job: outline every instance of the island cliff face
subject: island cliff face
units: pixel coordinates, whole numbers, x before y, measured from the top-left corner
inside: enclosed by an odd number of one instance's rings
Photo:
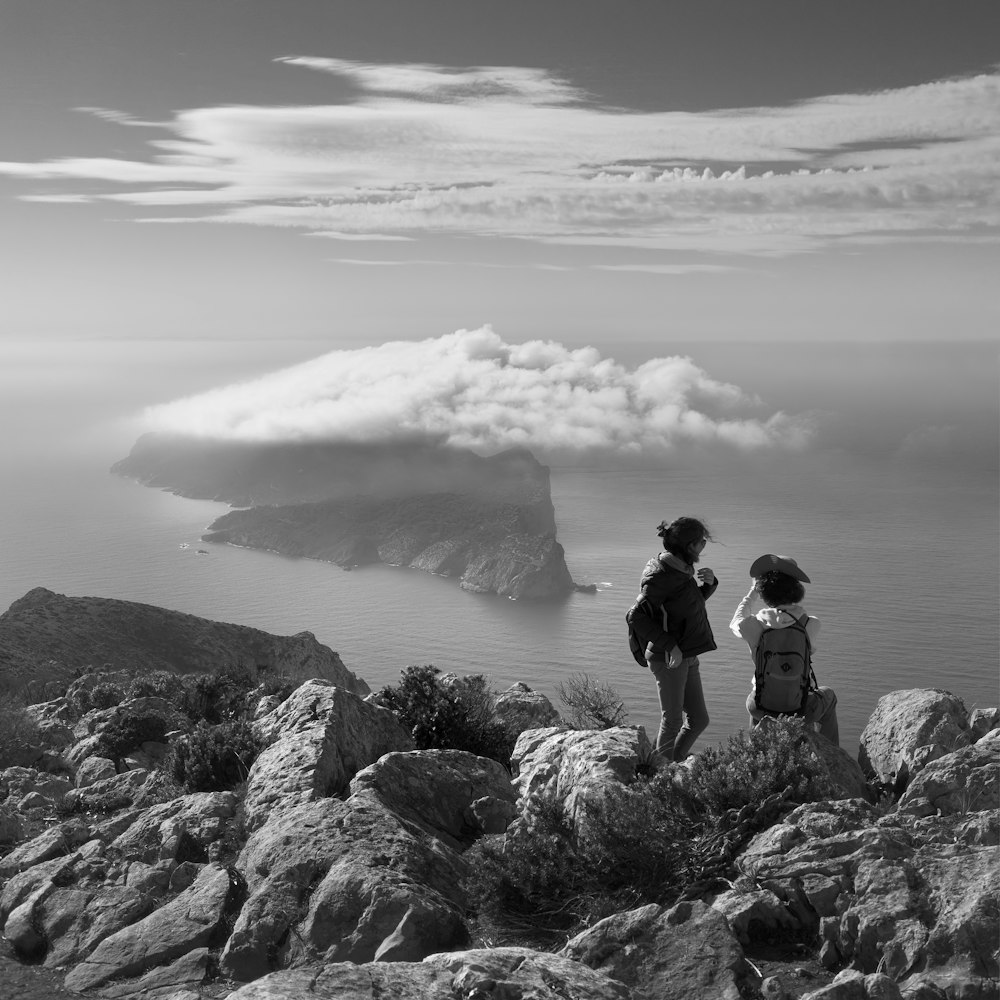
[[[526,450],[511,450],[486,459],[466,450],[423,445],[239,444],[147,435],[111,471],[192,498],[220,500],[242,508],[215,520],[204,540],[329,561],[348,568],[380,562],[457,578],[464,589],[518,598],[544,599],[564,596],[574,588],[556,532],[548,469]]]
[[[551,504],[496,504],[457,494],[432,494],[404,499],[380,501],[358,498],[232,511],[216,520],[202,539],[334,562],[347,568],[380,562],[458,578],[463,589],[518,598],[543,598],[566,593],[574,587],[552,525]]]

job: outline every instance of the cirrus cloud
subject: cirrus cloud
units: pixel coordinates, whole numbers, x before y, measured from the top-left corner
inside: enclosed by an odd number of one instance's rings
[[[572,242],[605,239],[636,245],[754,253],[807,250],[823,240],[878,233],[906,236],[1000,228],[1000,72],[866,94],[831,95],[782,107],[648,112],[602,106],[567,82],[542,70],[517,67],[452,68],[425,64],[381,65],[307,56],[284,56],[280,63],[339,77],[354,89],[337,104],[280,107],[232,106],[187,109],[160,125],[174,135],[149,142],[149,160],[73,156],[36,163],[0,163],[0,174],[50,185],[113,183],[124,190],[66,193],[162,211],[155,221],[192,220],[300,228],[311,233],[347,236],[496,235]],[[146,124],[118,111],[87,109],[123,126]]]

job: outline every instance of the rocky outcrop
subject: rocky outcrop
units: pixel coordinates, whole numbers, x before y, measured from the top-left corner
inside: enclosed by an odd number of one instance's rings
[[[389,712],[328,681],[312,679],[254,722],[268,746],[252,769],[245,795],[229,791],[150,797],[163,791],[154,772],[125,763],[120,774],[98,756],[81,757],[64,776],[21,767],[0,771],[0,817],[8,842],[0,862],[0,930],[23,959],[67,971],[66,987],[99,997],[219,998],[297,1000],[301,997],[534,997],[555,1000],[648,1000],[653,997],[895,1000],[898,996],[982,1000],[996,995],[1000,906],[1000,796],[997,775],[1000,730],[975,723],[958,701],[933,692],[905,692],[893,700],[892,725],[876,730],[880,759],[917,765],[897,802],[861,794],[856,762],[817,736],[809,741],[814,760],[839,797],[783,810],[772,826],[739,843],[726,877],[668,907],[650,904],[610,915],[573,938],[557,953],[526,948],[465,949],[470,938],[464,880],[470,872],[469,845],[517,826],[539,796],[558,801],[577,834],[584,832],[589,807],[624,785],[638,787],[650,747],[641,728],[577,731],[559,725],[522,732],[516,745],[512,776],[497,762],[456,750],[417,750]],[[761,979],[761,954],[784,940],[796,942],[815,968],[812,980],[787,983],[771,966]],[[85,743],[104,718],[97,712],[82,723],[57,705],[52,710]],[[515,685],[508,700],[549,715],[533,693]],[[678,787],[674,773],[662,793]],[[64,759],[78,759],[73,743]]]
[[[184,613],[130,601],[92,597],[69,597],[38,587],[16,601],[0,617],[0,675],[16,684],[29,682],[38,689],[46,679],[68,679],[77,671],[95,667],[137,674],[163,670],[180,674],[220,671],[228,667],[248,669],[261,676],[283,677],[295,682],[318,676],[363,696],[370,692],[367,684],[346,668],[338,654],[317,641],[310,631],[281,637],[250,627],[212,621]]]
[[[560,953],[631,987],[639,997],[655,997],[659,1000],[740,1000],[753,982],[753,972],[723,915],[700,901],[684,901],[668,909],[653,904],[605,918],[567,943]]]
[[[296,1000],[307,997],[311,1000],[427,1000],[488,1000],[630,1000],[643,1000],[623,984],[570,959],[525,948],[504,947],[428,955],[423,961],[356,965],[349,963],[317,964],[268,976],[249,984],[230,994],[231,1000]]]
[[[316,799],[340,795],[358,770],[390,751],[414,749],[413,739],[389,710],[364,702],[353,694],[328,682],[313,680],[304,684],[274,710],[255,723],[255,727],[268,745],[253,764],[248,777],[244,806],[247,830],[253,831],[264,825],[272,814]]]
[[[961,699],[947,691],[935,689],[913,689],[893,692],[880,698],[873,713],[861,734],[859,761],[866,773],[883,782],[895,782],[898,791],[905,788],[912,776],[930,761],[969,744],[973,738],[968,713]]]

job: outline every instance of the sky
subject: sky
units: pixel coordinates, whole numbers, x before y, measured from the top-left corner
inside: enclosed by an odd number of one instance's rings
[[[0,341],[313,339],[340,351],[489,330],[506,346],[551,339],[571,353],[591,345],[640,344],[648,358],[678,342],[996,340],[1000,306],[1000,6],[993,0],[698,1],[509,0],[503,4],[453,0],[1,0],[0,16],[0,268],[3,284]]]

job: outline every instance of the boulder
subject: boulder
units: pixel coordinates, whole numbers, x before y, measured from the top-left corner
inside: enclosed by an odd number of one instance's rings
[[[356,773],[388,752],[413,749],[413,739],[390,711],[364,701],[349,691],[322,680],[312,680],[301,685],[286,701],[253,725],[264,740],[273,740],[258,757],[249,773],[245,802],[245,823],[249,831],[259,830],[273,811],[290,809],[309,801],[343,793]]]
[[[455,1000],[459,997],[473,1000],[634,1000],[628,987],[561,956],[520,948],[495,948],[430,955],[421,962],[357,964],[343,962],[309,966],[277,972],[243,986],[229,995],[229,1000],[357,1000]]]
[[[959,813],[966,814],[1000,809],[1000,730],[994,730],[975,744],[962,748],[930,762],[917,774],[898,802],[898,811],[920,816]]]
[[[151,775],[147,770],[130,770],[117,774],[112,767],[109,775],[104,767],[90,766],[92,761],[106,763],[111,763],[104,758],[92,757],[83,762],[80,769],[93,775],[100,773],[106,776],[85,783],[67,793],[66,802],[69,807],[85,811],[93,810],[107,812],[132,804]]]
[[[561,803],[569,819],[579,829],[586,825],[587,808],[603,800],[610,781],[625,786],[636,781],[637,768],[650,756],[651,748],[643,729],[635,727],[617,727],[600,731],[588,730],[580,731],[555,728],[527,731],[518,738],[512,757],[513,783],[522,802],[535,795],[544,795]]]
[[[152,895],[133,885],[108,885],[97,888],[53,887],[34,909],[33,921],[49,946],[43,963],[48,967],[62,968],[84,960],[101,942],[149,915],[159,901]]]
[[[71,970],[65,981],[67,989],[80,992],[97,988],[113,980],[137,976],[157,966],[164,965],[194,950],[206,947],[217,938],[226,913],[241,902],[242,879],[235,879],[231,870],[210,864],[191,887],[172,901],[141,920],[102,940],[86,960]]]
[[[84,759],[77,770],[75,778],[75,784],[77,788],[87,787],[105,779],[115,776],[117,772],[113,761],[105,757],[99,756],[94,756]]]
[[[424,750],[405,753],[389,753],[356,774],[350,785],[352,803],[374,798],[406,822],[410,822],[457,850],[462,850],[485,833],[503,833],[516,813],[516,795],[506,768],[496,761],[457,750]]]
[[[71,820],[48,828],[29,841],[15,848],[0,860],[0,879],[4,879],[52,859],[63,859],[77,847],[91,839],[92,828],[81,820]]]
[[[653,904],[607,917],[569,941],[559,953],[627,985],[639,995],[663,1000],[739,1000],[755,977],[723,915],[700,901],[684,901],[668,909]]]
[[[866,775],[883,782],[897,782],[901,791],[915,773],[928,762],[969,744],[972,740],[968,719],[968,713],[962,700],[947,691],[936,689],[909,689],[890,693],[881,697],[861,736],[858,759]]]
[[[210,966],[210,949],[203,947],[193,949],[167,965],[153,969],[136,980],[107,984],[101,990],[99,995],[106,1000],[134,1000],[137,996],[146,1000],[178,1000],[202,1000],[196,989],[206,981]]]
[[[495,713],[508,727],[512,732],[522,733],[530,729],[537,729],[561,725],[562,720],[558,711],[544,694],[535,691],[522,682],[518,682],[501,692],[495,699]]]
[[[189,794],[144,810],[109,845],[124,861],[141,861],[152,863],[161,860],[183,861],[191,858],[207,860],[209,846],[222,837],[237,808],[237,797],[231,792],[203,792]]]
[[[438,838],[429,835],[414,823],[405,823],[369,793],[345,800],[321,799],[275,813],[266,825],[251,835],[236,864],[249,881],[250,895],[222,955],[221,966],[227,975],[242,980],[261,973],[262,968],[301,964],[321,956],[328,961],[411,961],[465,941],[464,900],[460,885],[467,869],[460,855]]]

